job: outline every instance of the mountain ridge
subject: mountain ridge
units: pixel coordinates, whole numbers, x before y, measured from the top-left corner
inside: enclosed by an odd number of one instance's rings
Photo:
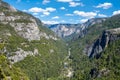
[[[90,19],[84,23],[80,24],[81,23],[77,24],[59,24],[49,25],[45,25],[48,27],[53,31],[57,34],[55,35],[57,35],[62,38],[66,40],[70,39],[68,40],[70,40],[74,38],[83,37],[84,35],[85,33],[86,35],[86,29],[91,26],[98,23],[101,23],[107,19],[105,18],[94,18]]]
[[[59,72],[60,73],[61,72],[63,65],[62,65],[64,61],[63,61],[65,56],[67,55],[67,49],[65,43],[59,38],[50,30],[48,28],[44,27],[42,22],[38,19],[27,13],[22,12],[13,8],[11,10],[11,6],[7,3],[2,1],[0,1],[0,11],[1,9],[0,16],[0,56],[3,54],[7,59],[9,63],[6,63],[7,66],[11,65],[17,67],[15,68],[20,68],[21,72],[22,75],[23,72],[23,75],[27,75],[27,79],[31,80],[35,80],[36,78],[40,80],[41,79],[56,78],[60,76]],[[16,78],[21,79],[20,76],[20,75],[10,74],[9,77],[11,79],[16,80]],[[0,73],[0,74],[4,73],[4,77],[2,79],[6,79],[5,77],[9,76],[4,71],[0,72]],[[0,67],[2,68],[1,70],[3,70],[4,67]],[[4,63],[0,63],[1,66]],[[16,70],[14,69],[11,73]],[[42,74],[45,73],[47,74]],[[15,76],[17,77],[14,77]],[[0,78],[1,79],[1,76]]]

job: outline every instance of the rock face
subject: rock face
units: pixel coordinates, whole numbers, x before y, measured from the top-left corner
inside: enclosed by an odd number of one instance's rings
[[[11,62],[12,63],[18,62],[22,60],[28,56],[29,55],[30,56],[34,56],[39,54],[38,51],[38,49],[34,49],[33,53],[32,51],[25,51],[20,48],[18,48],[18,51],[14,52],[12,52],[12,54],[15,54],[11,56],[10,57],[11,53],[9,54],[8,53],[8,58]]]
[[[25,24],[27,23],[10,23],[11,26],[14,27],[15,31],[18,32],[19,35],[31,41],[32,40],[40,40],[40,32],[37,24],[34,19],[30,19],[31,22],[32,20],[32,22]]]
[[[17,10],[13,7],[4,2],[0,1],[1,12],[0,13],[0,22],[4,24],[8,24],[13,27],[18,34],[24,38],[30,40],[28,41],[35,40],[40,40],[41,37],[44,37],[48,39],[48,38],[51,39],[57,40],[55,36],[49,35],[48,35],[44,32],[40,31],[39,27],[42,26],[38,24],[42,24],[40,20],[38,21],[35,20],[37,19],[32,16],[25,13],[21,12]],[[43,35],[44,34],[46,35]],[[51,36],[53,37],[50,37]]]
[[[62,24],[48,25],[47,26],[59,36],[59,37],[64,38],[70,37],[75,38],[75,36],[79,37],[83,37],[86,33],[86,29],[91,26],[97,23],[101,23],[107,19],[104,18],[95,18],[91,19],[84,23],[80,24]]]
[[[8,16],[3,12],[1,12],[0,18],[0,22],[2,22],[4,24],[8,24],[10,21],[10,25],[14,28],[16,32],[18,32],[19,35],[29,40],[40,40],[39,32],[40,34],[40,32],[37,24],[35,20],[36,19],[26,17],[24,16],[11,16],[13,15]],[[27,22],[21,22],[20,22],[23,18],[24,20],[25,21]],[[29,23],[28,21],[27,23],[28,20],[26,19],[29,19]]]
[[[88,52],[87,53],[90,58],[93,57],[99,58],[101,54],[100,54],[108,45],[109,44],[114,41],[120,39],[120,28],[115,28],[117,29],[112,29],[104,31],[101,37],[94,42],[96,43],[94,43],[88,48]]]
[[[31,15],[17,10],[13,7],[6,3],[0,0],[0,30],[1,28],[0,37],[0,42],[2,45],[5,40],[8,44],[12,45],[14,45],[10,43],[6,40],[8,39],[14,35],[15,35],[21,38],[26,40],[27,41],[23,43],[25,43],[35,41],[39,41],[44,38],[44,39],[48,40],[51,39],[56,41],[57,40],[59,39],[53,34],[48,34],[46,30],[42,28],[41,29],[42,25],[41,21],[37,19]],[[11,60],[12,63],[14,63],[22,60],[29,55],[32,56],[37,55],[39,53],[37,48],[33,51],[27,50],[26,52],[23,48],[19,47],[20,48],[16,50],[18,51],[12,52],[7,50],[5,46],[4,48],[6,49],[0,50],[1,53],[6,53],[9,60]],[[3,26],[4,24],[4,27],[8,28],[8,30],[4,29]],[[4,39],[3,40],[3,36],[8,37]],[[21,45],[18,45],[14,48],[16,48]],[[9,28],[13,28],[10,30],[9,32]],[[12,34],[10,33],[15,32]],[[20,43],[22,42],[17,42]],[[15,37],[14,39],[16,39]],[[29,44],[28,46],[30,46]]]
[[[54,25],[50,25],[49,28],[57,34],[55,35],[57,35],[62,38],[69,36],[75,33],[76,31],[75,27],[73,26],[75,25],[69,24],[56,24]]]
[[[3,13],[5,12],[1,12],[0,15],[0,22],[2,22],[4,24],[8,24],[10,21],[10,24],[15,30],[18,34],[24,38],[28,39],[29,41],[34,40],[40,40],[41,37],[45,37],[45,38],[47,37],[52,38],[47,35],[48,34],[44,35],[41,35],[46,33],[42,32],[40,32],[39,27],[39,26],[34,18],[33,18],[29,16],[16,16],[10,15],[12,16],[7,16],[7,15]],[[55,38],[54,36],[50,35],[51,36]],[[22,20],[23,18],[23,22]]]

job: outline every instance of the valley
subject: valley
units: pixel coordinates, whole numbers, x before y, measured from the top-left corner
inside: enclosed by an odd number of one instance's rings
[[[114,15],[110,17],[96,18],[91,18],[87,20],[87,21],[83,23],[73,24],[64,23],[50,24],[45,24],[38,18],[26,12],[21,11],[16,9],[7,3],[1,0],[0,1],[0,80],[119,80],[120,78],[120,23],[120,14]],[[48,8],[43,12],[50,12],[54,11],[53,9],[49,8]]]

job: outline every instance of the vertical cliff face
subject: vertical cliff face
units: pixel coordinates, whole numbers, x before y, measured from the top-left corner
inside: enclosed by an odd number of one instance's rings
[[[40,26],[42,25],[41,21],[36,19],[36,18],[32,16],[17,10],[13,7],[6,3],[2,1],[0,1],[0,8],[1,6],[0,12],[1,10],[0,15],[0,23],[4,24],[8,24],[12,27],[14,28],[14,29],[17,33],[18,34],[22,37],[29,40],[29,41],[34,40],[41,40],[39,39],[43,37],[47,39],[51,38],[56,40],[56,38],[54,36],[46,34],[46,32],[41,31]],[[51,36],[53,37],[50,37]]]
[[[100,38],[96,40],[89,48],[87,53],[90,58],[93,57],[99,58],[101,54],[101,53],[108,45],[109,44],[112,42],[120,39],[120,28],[115,28],[117,29],[111,29],[104,31],[101,37],[98,37]]]

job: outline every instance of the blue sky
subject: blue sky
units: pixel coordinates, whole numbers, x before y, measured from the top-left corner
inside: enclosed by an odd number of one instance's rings
[[[43,23],[49,24],[66,23],[76,24],[77,23],[82,23],[86,21],[91,18],[102,17],[109,17],[113,15],[118,14],[120,13],[120,0],[5,0],[3,1],[7,2],[19,10],[29,13],[40,19]]]

